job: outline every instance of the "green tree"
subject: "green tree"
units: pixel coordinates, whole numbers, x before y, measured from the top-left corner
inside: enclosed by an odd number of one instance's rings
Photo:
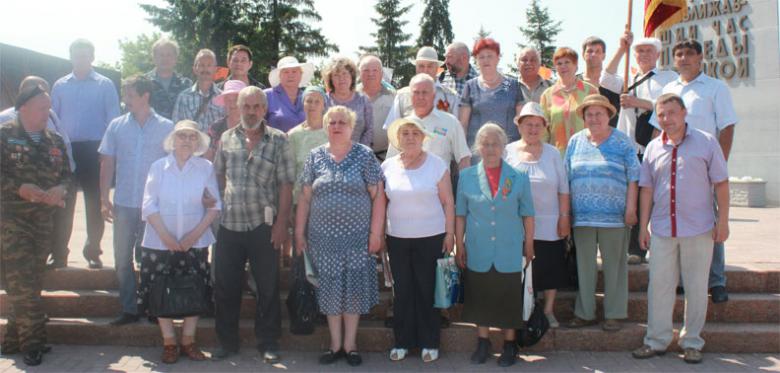
[[[182,52],[179,59],[190,62],[199,48],[209,48],[217,54],[219,64],[225,66],[226,51],[233,44],[246,44],[253,52],[253,68],[251,74],[258,79],[266,82],[268,73],[280,58],[286,55],[293,55],[300,59],[304,59],[308,56],[323,56],[338,50],[336,45],[328,41],[314,24],[322,19],[315,10],[313,0],[166,0],[167,6],[140,5],[150,15],[149,21],[165,32],[169,32],[180,45]],[[180,63],[180,70],[188,72],[190,63]]]
[[[528,43],[539,51],[543,66],[552,66],[552,57],[555,51],[555,38],[561,30],[561,22],[553,20],[550,15],[547,7],[541,7],[538,0],[533,0],[530,6],[526,11],[526,27],[520,26],[519,29]],[[518,43],[521,48],[527,47],[527,44]]]
[[[155,41],[161,37],[161,33],[155,32],[151,34],[144,34],[137,36],[135,40],[131,40],[127,38],[119,40],[119,45],[122,55],[120,60],[117,64],[123,77],[128,77],[136,74],[148,72],[154,68],[151,48]]]
[[[409,61],[413,50],[407,43],[412,35],[403,32],[403,28],[408,22],[401,19],[409,10],[411,6],[401,6],[401,0],[378,0],[374,8],[379,16],[371,19],[377,27],[376,32],[370,34],[375,38],[375,46],[361,48],[364,52],[376,54],[382,61],[384,66],[394,69],[393,82],[395,86],[401,86],[403,82],[407,82],[414,73],[414,67]]]
[[[481,39],[483,39],[489,37],[491,34],[491,32],[486,30],[483,25],[480,25],[480,29],[478,31],[477,35],[474,39],[475,42]]]
[[[446,46],[450,44],[454,37],[450,20],[449,11],[449,0],[424,0],[425,6],[420,22],[420,34],[417,40],[417,47],[432,46],[441,57],[446,53]]]

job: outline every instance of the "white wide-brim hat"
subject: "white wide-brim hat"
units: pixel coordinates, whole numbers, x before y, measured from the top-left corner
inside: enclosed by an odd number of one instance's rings
[[[199,139],[197,148],[193,152],[194,156],[199,156],[203,154],[208,150],[211,139],[206,133],[201,130],[199,125],[197,122],[186,119],[178,122],[166,138],[163,143],[164,150],[170,153],[174,151],[174,139],[177,133],[184,131],[191,131],[197,133]]]
[[[635,50],[639,46],[646,45],[650,45],[654,47],[656,52],[660,53],[662,49],[662,43],[659,38],[651,37],[644,37],[639,39],[635,40],[632,46],[632,50]]]
[[[392,122],[389,126],[387,130],[388,140],[392,146],[400,151],[402,150],[400,146],[398,136],[398,132],[402,126],[408,124],[412,124],[423,133],[426,139],[431,137],[430,134],[418,120],[406,117],[408,118],[400,118]]]
[[[279,60],[276,68],[272,69],[269,74],[269,82],[272,88],[280,84],[280,70],[287,68],[293,68],[300,67],[302,70],[302,76],[298,87],[304,87],[308,86],[314,75],[314,65],[308,62],[304,63],[299,62],[294,56],[286,56]]]
[[[417,61],[423,61],[436,62],[440,66],[444,65],[444,61],[439,60],[438,52],[432,47],[428,46],[424,46],[419,49],[416,55],[416,58],[411,62],[415,65]]]

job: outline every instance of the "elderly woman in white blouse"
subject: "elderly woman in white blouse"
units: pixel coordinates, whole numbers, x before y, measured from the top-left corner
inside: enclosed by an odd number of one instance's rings
[[[538,103],[532,102],[526,104],[515,121],[522,139],[506,145],[506,162],[529,175],[535,212],[534,248],[535,256],[533,260],[533,286],[536,291],[544,290],[544,312],[552,328],[557,328],[559,324],[553,312],[557,289],[568,286],[565,261],[566,241],[571,229],[568,179],[560,153],[555,147],[542,141],[549,129],[542,108]]]
[[[200,156],[208,149],[209,136],[199,130],[196,122],[182,119],[162,144],[169,155],[153,163],[149,172],[144,192],[142,217],[147,223],[142,243],[141,280],[138,292],[139,312],[147,312],[151,284],[169,265],[172,273],[196,273],[196,279],[208,285],[210,280],[207,247],[216,241],[209,226],[222,209],[212,163]],[[192,360],[205,360],[206,356],[195,346],[195,334],[199,314],[189,315],[177,315],[184,319],[181,346],[177,342],[172,319],[159,317],[158,322],[162,333],[164,345],[162,361],[168,364],[176,362],[179,356],[186,356]],[[204,197],[217,199],[213,207],[206,208],[202,201]]]

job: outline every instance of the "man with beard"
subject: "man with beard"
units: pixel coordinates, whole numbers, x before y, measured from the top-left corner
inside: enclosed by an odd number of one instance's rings
[[[462,42],[454,42],[447,47],[445,54],[445,62],[446,69],[439,74],[438,80],[442,86],[455,90],[459,96],[460,96],[467,81],[478,76],[478,72],[469,63],[471,52],[466,44]]]

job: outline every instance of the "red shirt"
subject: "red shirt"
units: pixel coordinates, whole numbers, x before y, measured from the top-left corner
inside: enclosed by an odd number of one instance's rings
[[[494,168],[489,168],[485,166],[486,176],[487,176],[492,196],[495,197],[497,193],[500,179],[501,169],[500,165]]]

